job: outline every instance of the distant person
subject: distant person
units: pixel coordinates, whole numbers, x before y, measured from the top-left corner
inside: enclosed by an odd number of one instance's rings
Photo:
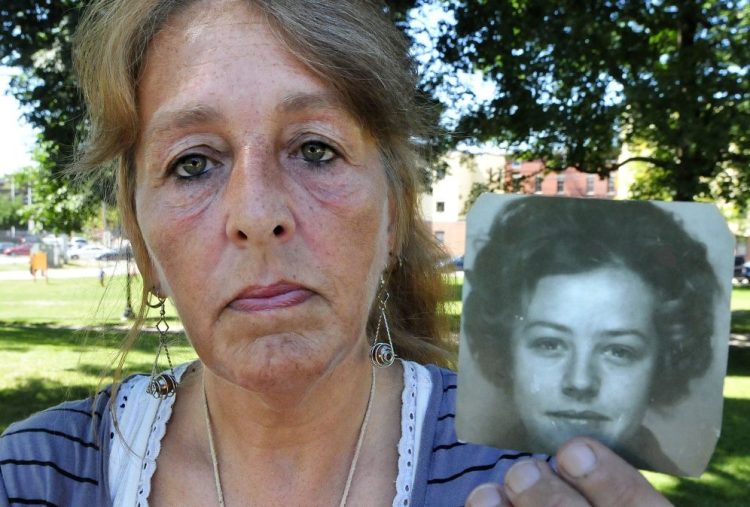
[[[37,272],[41,272],[41,274],[45,279],[48,283],[48,260],[47,253],[39,249],[38,249],[30,254],[30,271],[34,281],[36,282],[37,278]]]
[[[466,337],[482,374],[510,393],[520,415],[516,435],[521,447],[553,452],[575,435],[591,436],[616,450],[642,469],[655,467],[678,474],[681,470],[664,455],[653,433],[641,424],[647,408],[672,406],[688,394],[690,380],[703,375],[711,364],[715,298],[720,288],[703,244],[691,237],[671,214],[650,203],[619,203],[616,211],[610,203],[592,200],[531,197],[510,202],[494,222],[487,241],[479,251],[471,271],[467,273],[471,289],[463,308]]]

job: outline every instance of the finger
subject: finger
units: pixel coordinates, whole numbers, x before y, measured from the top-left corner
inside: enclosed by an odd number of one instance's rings
[[[505,475],[505,494],[514,507],[539,507],[553,505],[557,507],[590,507],[586,499],[560,477],[554,473],[546,462],[535,460],[524,460],[512,466]]]
[[[638,507],[642,506],[657,507],[671,506],[672,504],[656,491],[637,469],[630,465],[601,443],[589,438],[577,438],[563,445],[557,455],[557,462],[560,475],[585,496],[594,507]]]
[[[468,497],[466,503],[466,507],[509,507],[503,498],[502,485],[491,483],[485,483],[475,488]]]

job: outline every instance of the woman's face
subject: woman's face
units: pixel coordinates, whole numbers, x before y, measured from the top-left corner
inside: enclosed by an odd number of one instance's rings
[[[161,291],[174,300],[192,344],[206,365],[226,379],[250,389],[291,389],[325,373],[347,357],[366,356],[365,326],[371,302],[388,257],[391,223],[387,183],[374,140],[343,106],[334,90],[292,57],[244,1],[203,2],[193,5],[170,21],[152,42],[138,91],[141,135],[136,150],[137,182],[135,196],[137,217]]]
[[[548,276],[541,279],[529,299],[526,313],[516,326],[513,336],[513,396],[532,446],[540,452],[555,452],[561,444],[576,435],[592,436],[610,445],[623,443],[637,431],[647,408],[657,357],[657,340],[653,320],[653,309],[656,302],[651,290],[638,276],[626,269],[618,267],[606,267],[578,274]]]

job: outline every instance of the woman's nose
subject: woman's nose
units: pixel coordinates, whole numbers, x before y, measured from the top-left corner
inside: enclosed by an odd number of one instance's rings
[[[271,155],[249,155],[245,154],[235,162],[225,189],[224,202],[227,215],[226,224],[226,233],[229,240],[243,247],[248,244],[287,240],[295,231],[294,217],[290,207],[292,197],[289,191],[289,183],[285,180],[283,172]]]
[[[596,366],[590,359],[590,354],[579,353],[571,356],[566,364],[565,369],[562,388],[565,395],[580,401],[584,401],[592,399],[598,394],[600,386],[600,376]]]

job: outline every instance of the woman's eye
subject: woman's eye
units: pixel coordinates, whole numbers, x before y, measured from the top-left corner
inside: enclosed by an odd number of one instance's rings
[[[209,162],[206,156],[199,154],[189,154],[178,159],[173,166],[173,173],[181,178],[190,179],[205,173],[208,170]]]
[[[301,144],[300,153],[303,159],[312,163],[323,163],[328,162],[335,158],[336,152],[329,146],[321,142],[312,141]]]
[[[636,361],[640,356],[638,352],[630,347],[619,345],[610,345],[604,349],[604,354],[612,360],[620,364],[630,363]]]
[[[550,356],[563,353],[565,349],[565,343],[561,340],[557,338],[536,338],[530,344],[530,348],[538,354]]]

